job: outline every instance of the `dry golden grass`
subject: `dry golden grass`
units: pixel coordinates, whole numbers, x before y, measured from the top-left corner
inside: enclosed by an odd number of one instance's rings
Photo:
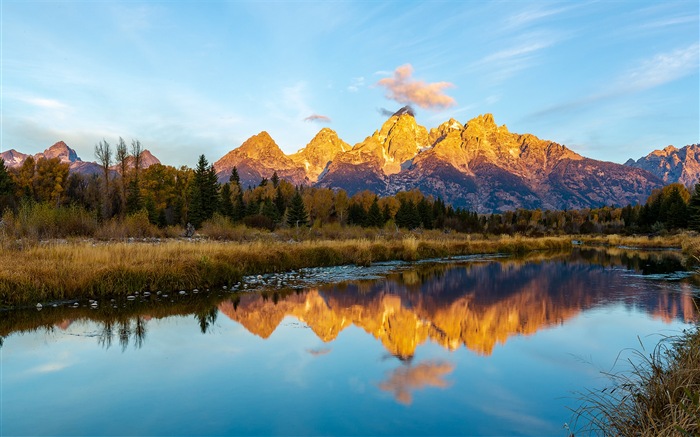
[[[630,359],[631,371],[608,375],[613,385],[602,390],[589,392],[583,395],[583,404],[576,412],[576,421],[582,420],[585,424],[576,434],[649,437],[666,436],[700,436],[700,329],[696,327],[678,336],[666,338],[647,356],[645,351],[639,351]]]
[[[467,235],[448,238],[429,238],[424,235],[368,239],[282,241],[264,240],[248,242],[227,242],[207,240],[165,240],[161,242],[125,242],[57,241],[26,246],[16,244],[0,253],[0,305],[21,305],[40,301],[123,295],[139,291],[173,290],[231,284],[244,275],[284,271],[306,267],[349,264],[368,265],[374,262],[392,260],[410,260],[480,253],[521,253],[531,250],[559,250],[571,247],[570,239],[561,237],[532,238],[518,237],[475,239]]]
[[[681,248],[684,242],[689,238],[689,234],[682,233],[673,235],[657,236],[647,236],[643,235],[639,236],[609,235],[591,235],[572,237],[586,244],[597,245],[622,246],[641,248]]]

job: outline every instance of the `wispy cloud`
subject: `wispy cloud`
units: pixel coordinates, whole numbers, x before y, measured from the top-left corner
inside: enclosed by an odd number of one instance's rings
[[[24,102],[37,107],[44,109],[67,109],[69,106],[55,99],[42,98],[38,97],[27,97],[20,99]]]
[[[356,77],[352,79],[350,84],[347,88],[348,92],[358,92],[358,91],[365,86],[365,78],[363,77]]]
[[[387,89],[387,98],[406,104],[415,104],[422,108],[429,109],[442,109],[456,105],[455,99],[443,93],[443,89],[454,87],[454,85],[448,82],[444,82],[426,83],[412,78],[413,68],[409,63],[396,68],[392,77],[382,79],[377,82],[377,84]]]
[[[534,118],[559,113],[563,113],[581,109],[598,102],[642,91],[669,83],[699,71],[700,51],[700,44],[694,43],[689,46],[658,54],[643,60],[633,67],[625,71],[616,79],[612,81],[613,85],[598,93],[589,95],[585,97],[557,104],[531,114],[528,118]]]
[[[700,44],[694,43],[687,47],[676,49],[670,52],[658,54],[649,59],[642,61],[639,65],[625,73],[618,83],[618,87],[626,88],[631,91],[642,90],[662,85],[693,73],[697,73],[699,68],[700,52]]]
[[[535,64],[542,51],[554,45],[558,40],[556,35],[552,34],[547,35],[537,32],[518,38],[518,41],[512,45],[487,55],[471,64],[469,70],[479,70],[489,73],[485,76],[492,82],[499,83],[511,77],[520,71],[528,68]]]
[[[526,10],[515,13],[507,17],[505,21],[505,26],[508,28],[520,28],[539,23],[545,19],[558,15],[571,9],[574,6],[552,7],[546,7],[543,5],[537,5],[539,6],[534,6]]]
[[[303,121],[308,122],[312,122],[329,123],[331,122],[331,118],[327,116],[318,114],[313,114],[304,118]]]
[[[685,16],[681,16],[658,19],[648,22],[641,24],[636,28],[642,30],[647,29],[658,29],[685,24],[698,22],[698,15],[687,15]]]

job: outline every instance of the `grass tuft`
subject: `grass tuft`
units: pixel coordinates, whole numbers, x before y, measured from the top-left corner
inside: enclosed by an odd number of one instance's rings
[[[611,385],[600,390],[587,392],[582,397],[583,404],[575,411],[574,423],[583,422],[582,427],[575,433],[585,435],[654,437],[661,436],[700,436],[700,328],[696,326],[680,335],[665,338],[647,355],[645,351],[635,351],[632,358],[627,360],[631,367],[629,371],[609,374]]]

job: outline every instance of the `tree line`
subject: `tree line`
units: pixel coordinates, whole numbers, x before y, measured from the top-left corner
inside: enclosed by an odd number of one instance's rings
[[[104,139],[95,145],[95,154],[102,174],[87,175],[69,171],[69,165],[56,159],[30,157],[18,168],[8,169],[0,159],[0,212],[8,210],[16,213],[20,205],[33,202],[50,205],[54,208],[78,208],[100,221],[119,220],[137,213],[146,216],[151,224],[161,227],[193,225],[196,229],[217,215],[235,224],[272,230],[281,227],[323,226],[332,222],[345,226],[439,229],[481,233],[504,234],[523,233],[528,235],[595,233],[650,233],[688,229],[700,231],[700,184],[691,193],[681,184],[672,184],[654,191],[644,204],[572,210],[532,210],[522,209],[491,214],[481,214],[446,204],[442,199],[424,195],[418,190],[400,192],[392,196],[380,197],[368,190],[349,196],[345,191],[293,185],[274,174],[268,179],[263,177],[256,187],[243,187],[235,166],[227,183],[219,183],[213,166],[201,155],[194,169],[156,164],[142,169],[143,148],[138,140],[132,140],[130,148],[121,137],[114,148]]]

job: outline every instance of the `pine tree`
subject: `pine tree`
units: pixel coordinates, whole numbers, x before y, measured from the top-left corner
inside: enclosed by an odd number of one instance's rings
[[[688,213],[687,206],[680,192],[679,187],[673,187],[667,195],[662,201],[662,205],[661,210],[665,212],[663,219],[663,223],[667,229],[674,229],[685,228],[688,223]]]
[[[280,180],[276,172],[275,170],[271,178],[271,182],[273,183],[273,187],[276,188],[278,188]]]
[[[238,193],[235,200],[234,205],[232,218],[234,222],[239,222],[245,217],[246,213],[246,206],[243,198],[243,194],[239,187]]]
[[[307,225],[308,221],[308,215],[300,192],[297,188],[295,195],[293,196],[287,209],[287,224],[291,227],[298,227]]]
[[[14,207],[15,203],[15,184],[5,166],[4,160],[0,157],[0,217],[5,209]]]
[[[379,207],[376,196],[373,202],[368,211],[365,224],[370,227],[380,227],[384,225],[384,220],[381,211]]]
[[[433,211],[431,206],[428,201],[423,197],[419,202],[417,206],[418,215],[419,215],[422,226],[426,229],[433,229]]]
[[[143,202],[139,187],[139,180],[137,175],[133,175],[135,176],[129,181],[127,192],[126,207],[128,214],[132,214],[139,211],[143,207]]]
[[[230,183],[226,183],[222,185],[220,192],[219,207],[219,212],[224,216],[229,218],[233,218],[234,214],[234,206],[231,195],[232,196]]]
[[[287,205],[287,203],[283,195],[281,188],[277,185],[276,193],[274,201],[276,208],[277,206],[278,213],[280,217],[283,215],[286,209]]]
[[[384,208],[383,206],[382,214],[384,223],[388,222],[392,218],[390,209],[388,204],[385,203]]]
[[[237,169],[237,167],[233,166],[231,174],[228,181],[234,184],[240,188],[240,178]]]
[[[209,165],[204,155],[200,155],[199,161],[195,170],[191,186],[191,195],[189,213],[189,222],[198,229],[204,221],[212,217],[218,206],[218,185],[215,171],[213,167]]]
[[[276,206],[270,199],[266,199],[263,203],[261,211],[261,214],[270,219],[275,223],[278,223],[280,219],[280,215]]]
[[[347,220],[349,224],[364,226],[366,222],[367,213],[363,207],[358,203],[353,203],[348,207]]]
[[[419,214],[415,204],[414,204],[412,200],[402,201],[398,210],[395,217],[396,225],[403,228],[413,229],[419,227],[421,222]]]
[[[696,184],[693,192],[688,204],[688,225],[691,230],[700,231],[700,183]]]

